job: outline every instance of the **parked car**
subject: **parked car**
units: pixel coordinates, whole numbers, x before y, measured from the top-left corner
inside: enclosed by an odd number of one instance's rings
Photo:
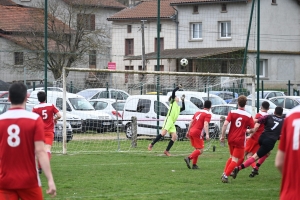
[[[70,93],[66,93],[66,104],[67,108],[66,109],[69,114],[77,115],[83,120],[82,124],[82,131],[84,132],[87,130],[94,130],[100,133],[103,132],[110,131],[113,124],[113,120],[109,115],[104,112],[100,111],[96,111],[90,103],[83,97],[79,95]],[[48,91],[47,94],[47,102],[52,103],[60,110],[63,110],[63,92]],[[28,99],[28,103],[38,104],[37,93],[40,91],[33,91]]]
[[[270,99],[269,100],[278,106],[284,107],[282,108],[287,111],[283,113],[286,114],[289,110],[299,105],[300,105],[300,96],[283,96],[281,97],[274,97]]]
[[[230,91],[209,91],[210,94],[214,94],[218,96],[223,99],[226,103],[230,102],[232,99],[237,98],[238,98],[238,94],[236,93],[234,93]]]
[[[163,124],[169,108],[168,96],[163,95],[159,97],[159,102],[157,102],[157,95],[133,95],[127,98],[125,105],[123,113],[122,118],[127,138],[132,138],[131,121],[131,117],[134,116],[137,118],[137,135],[140,136],[144,135],[149,136],[157,136],[157,114],[159,114],[159,129],[161,130]],[[190,122],[195,112],[199,110],[193,103],[188,100],[185,100],[185,110],[180,113],[178,119],[175,123],[176,130],[178,135],[178,140],[181,140],[185,138],[186,132]],[[211,123],[209,128],[210,134],[214,134],[214,123]],[[180,107],[182,102],[180,100]],[[168,137],[169,133],[165,136]]]
[[[77,94],[82,96],[86,98],[87,100],[96,99],[106,98],[113,99],[122,100],[126,100],[130,95],[126,92],[122,90],[117,89],[113,89],[109,88],[110,89],[104,88],[89,88],[91,89],[86,89],[79,92]]]
[[[56,125],[55,123],[54,134],[54,141],[58,141],[58,142],[63,140],[63,122],[61,121],[57,121]],[[66,125],[66,132],[67,130],[66,137],[67,135],[66,142],[67,142],[71,141],[73,137],[73,133],[71,125],[67,122]],[[2,114],[8,110],[10,108],[11,104],[10,102],[0,102],[0,114]],[[26,103],[26,110],[30,111],[31,112],[35,104],[32,104]]]
[[[1,93],[0,96],[0,102],[8,102],[8,100],[9,92],[7,91],[5,91]],[[27,97],[29,97],[30,93],[27,93]]]
[[[63,92],[63,88],[59,87],[47,87],[47,91],[52,91]],[[33,88],[27,90],[28,93],[31,93],[33,91],[42,91],[46,88],[42,87],[38,87],[33,90]]]
[[[227,104],[225,105],[215,105],[211,107],[212,119],[215,123],[216,129],[215,127],[217,133],[217,130],[219,130],[221,131],[222,129],[220,121],[221,117],[224,116],[226,120],[228,113],[232,110],[236,110],[237,108],[237,104]],[[245,111],[252,115],[252,106],[246,105],[245,107]],[[226,135],[227,135],[230,127],[230,123],[227,127],[226,131]]]
[[[116,102],[116,99],[93,99],[89,101],[91,104],[95,109],[96,110],[100,110],[110,115],[115,122],[114,125],[115,125],[114,129],[117,130],[117,127],[119,127],[119,130],[123,130],[122,116],[125,103],[125,100],[117,100]]]
[[[259,104],[261,107],[262,102],[267,101],[270,105],[268,112],[268,114],[273,114],[275,110],[275,109],[277,106],[271,101],[267,99],[259,99]],[[252,106],[252,99],[247,98],[246,106],[247,105]],[[227,104],[232,104],[237,105],[238,101],[237,103],[237,99],[233,99],[232,101]],[[256,105],[257,105],[257,101],[255,99],[255,105]],[[255,106],[255,112],[257,109],[257,107]],[[285,114],[285,109],[284,112]]]
[[[216,95],[212,94],[204,93],[204,92],[186,91],[178,91],[177,90],[176,95],[180,97],[183,95],[185,95],[185,99],[192,102],[194,104],[200,109],[202,109],[204,105],[204,101],[208,100],[208,99],[212,102],[212,106],[213,105],[227,104],[223,99]],[[168,95],[168,97],[172,95],[172,92],[168,92],[167,97]]]
[[[262,91],[259,91],[259,97],[262,99],[269,99],[273,97],[281,96],[285,96],[284,92],[280,91],[263,91],[263,94]],[[251,94],[246,97],[251,99],[252,98],[252,94]],[[257,98],[257,92],[255,92],[255,98]]]

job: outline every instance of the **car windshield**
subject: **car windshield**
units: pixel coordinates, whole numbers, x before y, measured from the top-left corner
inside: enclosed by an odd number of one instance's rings
[[[185,110],[181,112],[180,111],[180,115],[194,115],[198,110],[199,112],[199,108],[196,105],[189,101],[185,101]],[[180,102],[182,101],[178,102],[178,104],[181,108],[182,106],[182,102]],[[165,103],[169,106],[171,104],[168,102]]]
[[[113,108],[117,111],[123,111],[125,103],[126,102],[116,102],[112,104]]]
[[[205,100],[210,100],[212,103],[212,105],[218,105],[227,104],[222,98],[218,97],[208,97],[210,98],[206,97],[203,97],[204,100],[207,101]]]
[[[266,98],[266,97],[268,93],[266,92],[264,92],[264,96],[262,97],[262,93],[260,90],[259,95],[260,98]],[[251,94],[246,97],[248,98],[252,98],[252,94]],[[255,98],[257,98],[257,92],[255,92]]]
[[[93,106],[85,99],[83,98],[69,98],[69,100],[72,106],[75,110],[94,110]]]
[[[77,94],[82,96],[87,99],[91,98],[93,96],[99,92],[98,90],[84,90],[77,93]]]

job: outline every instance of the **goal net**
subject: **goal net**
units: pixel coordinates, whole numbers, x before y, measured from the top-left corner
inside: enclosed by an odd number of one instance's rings
[[[185,93],[185,110],[179,116],[175,124],[178,135],[178,141],[172,146],[171,152],[183,153],[190,152],[191,148],[188,140],[185,136],[189,123],[193,115],[202,106],[197,101],[211,100],[213,105],[221,104],[225,104],[223,99],[227,100],[235,98],[240,95],[247,95],[252,94],[255,90],[255,75],[239,74],[201,73],[149,71],[117,70],[74,68],[65,68],[61,79],[56,81],[56,86],[63,88],[62,105],[55,102],[57,106],[61,108],[63,112],[63,139],[54,143],[53,148],[53,152],[60,153],[83,153],[125,151],[138,152],[147,151],[148,144],[160,133],[162,125],[168,109],[168,98],[175,87],[180,84],[183,86],[176,94],[179,98]],[[213,149],[211,147],[219,144],[217,139],[221,129],[222,122],[219,115],[213,116],[209,129],[211,140],[206,143],[206,150]],[[82,127],[73,129],[73,137],[67,137],[68,133],[68,123],[73,126],[72,121],[68,120],[70,113],[82,119]],[[155,145],[153,151],[163,152],[167,145],[170,138],[168,134],[164,138]],[[223,95],[221,99],[218,95]],[[182,105],[181,100],[178,104]]]

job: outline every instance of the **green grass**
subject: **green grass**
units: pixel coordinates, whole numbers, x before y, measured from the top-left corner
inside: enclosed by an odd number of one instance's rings
[[[217,141],[213,144],[217,147],[214,153],[211,148],[203,153],[199,158],[198,163],[200,170],[192,170],[187,168],[183,159],[186,156],[193,150],[188,141],[176,142],[171,151],[173,156],[167,157],[162,153],[166,146],[168,141],[161,141],[156,144],[151,152],[146,151],[150,140],[138,140],[138,146],[131,151],[118,152],[114,146],[109,152],[85,154],[81,153],[68,153],[67,155],[57,154],[53,154],[51,164],[57,188],[57,197],[54,199],[86,199],[90,200],[97,199],[159,199],[163,200],[170,199],[200,199],[217,200],[222,199],[239,200],[258,199],[260,200],[279,199],[280,175],[274,166],[274,159],[277,147],[263,165],[260,170],[260,174],[254,178],[249,178],[250,168],[241,171],[236,179],[229,178],[230,183],[226,184],[222,183],[220,179],[226,161],[229,155],[227,147],[221,147]],[[45,177],[41,174],[44,192],[46,190],[47,184]],[[44,194],[45,199],[52,199],[45,194]],[[96,145],[91,145],[93,151]],[[87,153],[90,149],[85,149]]]

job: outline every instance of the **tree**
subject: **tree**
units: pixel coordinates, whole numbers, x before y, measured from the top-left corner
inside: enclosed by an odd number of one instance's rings
[[[50,0],[48,7],[48,61],[47,59],[48,68],[52,73],[55,80],[60,78],[64,67],[68,68],[88,63],[88,58],[91,52],[99,54],[107,54],[107,47],[110,45],[109,30],[105,24],[96,24],[95,17],[95,12],[97,7],[93,6],[66,4],[59,0]],[[36,6],[40,8],[27,8],[35,11],[30,13],[34,24],[26,29],[22,35],[26,46],[34,52],[26,54],[25,59],[27,67],[32,70],[43,70],[44,66],[44,34],[43,30],[44,22],[44,16],[43,3]]]

